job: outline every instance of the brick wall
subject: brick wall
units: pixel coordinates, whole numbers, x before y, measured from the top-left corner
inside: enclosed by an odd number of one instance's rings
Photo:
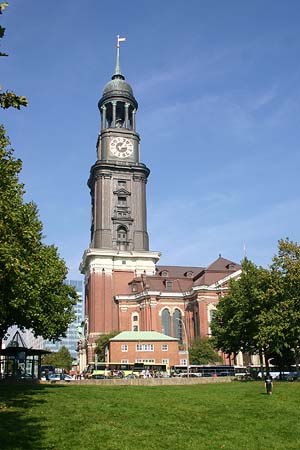
[[[154,360],[154,362],[159,364],[163,363],[163,360],[169,360],[169,366],[175,365],[179,365],[179,354],[177,341],[110,341],[110,362],[121,362],[126,360],[130,363],[134,363],[138,360]],[[143,350],[139,351],[137,350],[137,345],[147,345],[149,349],[152,344],[154,350],[148,351]],[[163,351],[163,346],[167,346],[167,350]]]

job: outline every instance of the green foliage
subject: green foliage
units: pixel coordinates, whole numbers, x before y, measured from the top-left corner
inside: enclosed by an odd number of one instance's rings
[[[53,352],[49,354],[43,355],[42,360],[42,364],[45,365],[52,365],[56,368],[63,368],[69,371],[72,367],[72,357],[68,349],[64,346],[62,346],[59,350],[58,352]]]
[[[105,361],[105,348],[107,347],[109,340],[118,334],[120,332],[114,331],[108,334],[103,334],[96,340],[96,344],[95,353],[97,354],[99,362],[100,361]]]
[[[1,92],[2,88],[1,84],[0,86],[0,105],[3,109],[7,109],[11,107],[18,109],[20,109],[22,105],[23,106],[27,107],[28,103],[26,97],[17,95],[13,92],[11,91]],[[8,2],[3,2],[1,3],[0,4],[0,15],[8,6]],[[4,37],[5,32],[5,28],[1,26],[0,27],[0,39]],[[0,56],[8,56],[6,53],[0,52]]]
[[[0,14],[2,14],[2,13],[8,6],[8,2],[1,2],[0,5]]]
[[[24,186],[18,182],[22,165],[21,161],[14,158],[12,149],[8,149],[9,141],[5,134],[4,126],[0,126],[0,339],[3,338],[8,328],[13,325],[17,325],[21,328],[32,328],[36,336],[40,335],[47,339],[56,339],[65,334],[69,323],[73,320],[73,306],[76,302],[77,296],[75,289],[71,286],[63,284],[67,274],[67,269],[64,261],[60,259],[57,250],[54,246],[47,246],[42,243],[42,224],[39,219],[36,205],[32,202],[28,203],[23,202]]]
[[[257,336],[259,326],[258,317],[261,311],[265,298],[266,279],[268,278],[268,271],[257,266],[247,259],[242,262],[242,273],[240,279],[230,281],[228,293],[220,297],[218,305],[211,324],[212,333],[216,341],[216,346],[224,352],[228,354],[236,354],[240,351],[249,352],[257,352],[259,348]]]
[[[0,94],[0,104],[3,109],[9,109],[7,108],[12,107],[18,109],[20,109],[22,105],[23,106],[27,106],[28,104],[26,97],[22,96],[18,96],[13,92],[5,91],[7,92],[1,93]],[[2,53],[0,56],[8,56],[6,55]]]
[[[189,360],[190,364],[210,364],[219,363],[223,361],[219,354],[217,352],[214,347],[214,342],[212,338],[204,338],[195,340],[189,349]]]
[[[271,356],[277,355],[279,360],[283,360],[286,353],[293,352],[295,356],[299,357],[300,337],[300,246],[295,242],[285,239],[278,242],[278,254],[274,256],[269,270],[258,267],[246,259],[242,262],[242,273],[240,279],[230,282],[228,293],[220,299],[211,326],[218,347],[228,354],[241,351],[255,353],[264,353],[267,359]]]
[[[270,307],[269,314],[265,312],[262,314],[261,323],[262,334],[268,337],[269,341],[272,342],[271,349],[281,354],[287,349],[291,349],[297,354],[300,346],[300,245],[295,242],[286,239],[279,241],[278,250],[278,254],[273,257],[272,264],[270,269],[271,279],[270,287],[267,293],[268,297],[268,302]]]

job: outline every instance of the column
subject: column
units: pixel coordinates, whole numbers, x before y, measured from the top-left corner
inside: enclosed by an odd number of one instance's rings
[[[136,120],[135,118],[136,110],[135,108],[132,112],[132,127],[133,131],[136,131]]]
[[[129,124],[128,117],[129,119],[128,113],[129,111],[128,110],[130,105],[128,104],[130,103],[125,103],[125,128],[129,128]]]
[[[118,102],[114,101],[112,103],[113,110],[112,111],[112,125],[110,125],[114,128],[116,125],[116,109],[117,103]]]
[[[101,108],[102,112],[101,121],[101,131],[103,131],[106,127],[106,106],[102,106]]]

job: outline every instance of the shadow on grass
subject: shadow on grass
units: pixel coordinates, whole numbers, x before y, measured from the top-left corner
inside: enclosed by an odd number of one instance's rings
[[[44,393],[48,386],[31,383],[12,383],[0,382],[0,430],[1,442],[0,446],[1,450],[53,450],[43,445],[44,437],[44,433],[46,417],[30,417],[30,410],[39,404],[46,403],[40,396]]]

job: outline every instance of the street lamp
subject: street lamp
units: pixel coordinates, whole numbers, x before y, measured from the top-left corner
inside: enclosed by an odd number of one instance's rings
[[[188,340],[186,328],[184,321],[180,318],[176,318],[176,320],[180,321],[182,324],[185,336],[186,351],[187,357],[187,376],[189,379],[189,355],[188,344]]]

